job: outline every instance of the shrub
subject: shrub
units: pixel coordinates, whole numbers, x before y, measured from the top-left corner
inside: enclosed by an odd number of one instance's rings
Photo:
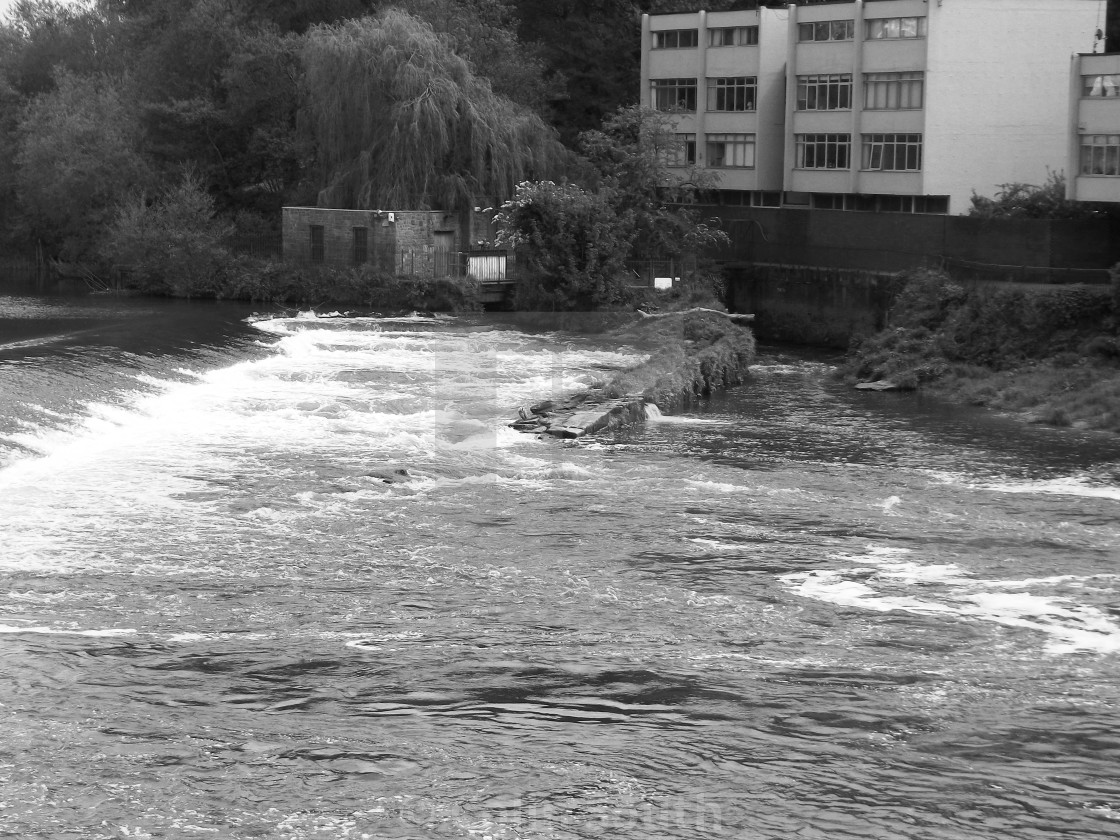
[[[480,285],[473,279],[398,276],[378,271],[368,266],[340,270],[327,267],[285,264],[239,256],[228,262],[222,273],[217,295],[226,298],[271,303],[285,303],[315,306],[346,304],[385,312],[430,311],[456,312],[480,310]]]
[[[214,204],[198,177],[188,172],[179,184],[164,189],[153,198],[143,193],[135,193],[120,204],[104,241],[98,249],[105,262],[127,269],[132,280],[141,290],[187,297],[216,294],[222,269],[231,257],[221,242],[233,231],[231,226],[215,219]]]
[[[621,303],[629,297],[625,265],[634,233],[634,221],[631,214],[618,214],[605,194],[586,191],[575,185],[544,181],[520,183],[514,197],[505,203],[495,218],[499,243],[519,248],[525,255],[531,274],[528,285],[520,293],[519,307],[558,309],[591,309]]]

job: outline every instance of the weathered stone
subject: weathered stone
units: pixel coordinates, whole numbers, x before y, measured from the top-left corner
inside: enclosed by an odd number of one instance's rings
[[[545,433],[556,437],[569,439],[582,437],[586,431],[582,428],[567,426],[550,426],[545,431]]]
[[[878,380],[880,381],[858,383],[854,387],[859,390],[882,391],[890,391],[903,390],[900,386],[887,380]]]

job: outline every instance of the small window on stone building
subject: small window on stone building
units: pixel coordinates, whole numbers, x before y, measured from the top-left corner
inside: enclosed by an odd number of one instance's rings
[[[352,262],[356,265],[360,265],[366,263],[368,259],[368,227],[353,227],[352,255]]]
[[[323,263],[325,259],[324,242],[324,228],[320,225],[310,225],[310,258],[312,263]]]

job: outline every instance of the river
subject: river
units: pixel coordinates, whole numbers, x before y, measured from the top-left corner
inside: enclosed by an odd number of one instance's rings
[[[24,838],[613,838],[1027,840],[1120,837],[1120,440],[1075,431],[1038,428],[908,395],[854,393],[829,378],[833,357],[765,346],[745,385],[617,436],[568,443],[519,434],[505,427],[521,404],[570,393],[642,358],[643,350],[601,337],[527,330],[496,316],[420,318],[250,317],[250,309],[230,304],[5,294],[0,310],[0,835]]]

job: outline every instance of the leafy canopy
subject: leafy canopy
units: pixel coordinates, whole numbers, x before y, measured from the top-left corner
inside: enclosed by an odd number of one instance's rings
[[[481,196],[507,197],[519,181],[546,173],[562,154],[553,132],[535,114],[494,93],[488,81],[474,74],[470,64],[425,22],[400,10],[390,9],[378,15],[310,29],[303,49],[304,95],[301,113],[316,150],[321,206],[367,209],[383,207],[416,208],[435,206],[454,208],[473,205]]]

